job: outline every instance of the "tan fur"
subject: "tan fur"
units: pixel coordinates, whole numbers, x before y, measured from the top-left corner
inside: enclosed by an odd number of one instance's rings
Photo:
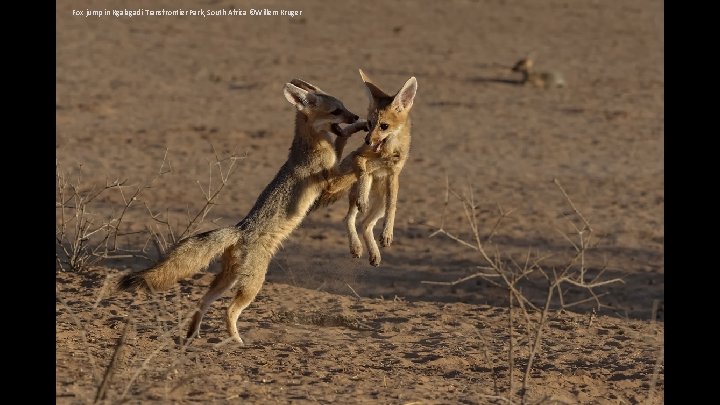
[[[213,302],[232,286],[237,286],[237,293],[228,308],[226,326],[231,337],[242,344],[237,328],[237,320],[241,313],[255,298],[262,286],[270,260],[282,242],[301,222],[310,208],[327,184],[327,180],[337,161],[334,146],[334,139],[339,130],[338,123],[352,124],[359,118],[346,109],[340,100],[325,93],[314,85],[295,79],[285,85],[284,92],[287,100],[297,107],[295,133],[288,158],[275,177],[258,198],[250,213],[235,226],[203,233],[181,241],[160,263],[149,269],[123,277],[118,285],[119,289],[130,290],[142,287],[152,290],[168,289],[180,279],[187,277],[207,266],[214,257],[222,253],[222,269],[202,299],[192,320],[187,335],[188,339],[197,334],[203,316]]]
[[[518,72],[522,74],[522,83],[542,88],[565,87],[566,83],[560,72],[536,72],[534,69],[534,60],[528,55],[527,57],[518,61],[512,68],[512,72]]]
[[[393,231],[399,185],[399,175],[405,164],[409,154],[411,135],[411,125],[409,114],[417,88],[417,82],[414,77],[410,78],[395,96],[388,95],[378,87],[360,70],[360,74],[366,86],[370,100],[367,123],[368,132],[365,144],[349,154],[340,164],[336,175],[330,179],[328,190],[322,194],[317,205],[328,205],[349,189],[349,207],[345,220],[351,252],[354,257],[360,257],[362,253],[362,246],[356,230],[356,218],[359,212],[364,214],[361,224],[363,231],[363,238],[369,251],[370,264],[378,267],[382,259],[373,234],[373,228],[378,220],[384,216],[385,221],[380,241],[382,246],[390,246],[393,240]],[[361,121],[345,129],[345,132],[362,129]]]

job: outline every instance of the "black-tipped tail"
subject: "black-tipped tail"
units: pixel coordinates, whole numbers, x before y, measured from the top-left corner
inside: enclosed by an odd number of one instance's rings
[[[121,291],[129,291],[134,292],[141,288],[146,288],[146,284],[144,279],[142,276],[143,272],[134,272],[136,273],[127,274],[123,276],[117,285],[117,289]]]

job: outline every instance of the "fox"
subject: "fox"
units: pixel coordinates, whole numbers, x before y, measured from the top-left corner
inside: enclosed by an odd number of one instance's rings
[[[522,78],[520,82],[524,84],[542,88],[565,87],[566,83],[560,72],[534,72],[534,61],[530,55],[516,62],[511,69],[512,72],[517,72],[522,74]]]
[[[358,258],[362,256],[362,245],[356,229],[356,223],[358,212],[364,214],[361,224],[363,237],[368,250],[370,265],[377,267],[381,262],[381,255],[373,234],[373,229],[379,219],[385,217],[380,243],[385,248],[393,243],[393,233],[399,187],[399,176],[407,161],[410,149],[411,137],[411,121],[409,116],[417,90],[417,80],[414,76],[407,80],[400,90],[393,95],[389,95],[374,83],[363,71],[358,69],[369,99],[367,119],[359,121],[342,129],[341,136],[336,139],[336,151],[339,159],[347,139],[354,132],[367,131],[364,144],[347,155],[339,164],[327,187],[318,200],[315,207],[326,206],[338,200],[347,192],[349,203],[348,210],[344,220],[352,256]]]
[[[294,79],[284,85],[283,93],[286,99],[296,107],[295,130],[287,160],[270,183],[264,189],[247,215],[234,226],[220,228],[195,235],[179,242],[154,266],[141,271],[124,275],[116,285],[119,291],[134,291],[141,289],[151,292],[170,289],[178,281],[205,269],[213,259],[222,254],[221,269],[200,301],[188,328],[186,342],[198,334],[201,320],[213,302],[235,285],[237,292],[227,308],[226,327],[230,337],[242,345],[244,344],[237,327],[237,321],[242,311],[252,303],[263,285],[270,261],[281,244],[302,221],[313,204],[325,188],[337,161],[334,140],[341,130],[340,124],[354,124],[360,117],[349,111],[339,99],[326,93],[316,86],[299,79]]]

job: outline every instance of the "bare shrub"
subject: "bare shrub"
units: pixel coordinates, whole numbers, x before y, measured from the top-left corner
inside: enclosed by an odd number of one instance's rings
[[[500,215],[486,238],[482,239],[474,194],[461,195],[447,187],[440,228],[434,231],[430,236],[444,235],[450,239],[470,249],[477,251],[483,265],[478,267],[481,271],[451,282],[423,281],[424,284],[447,285],[454,285],[473,279],[480,278],[499,288],[506,289],[508,293],[509,321],[508,366],[509,366],[507,394],[503,396],[498,392],[491,399],[513,403],[516,395],[514,369],[517,344],[522,343],[527,346],[528,354],[519,392],[520,403],[526,404],[526,395],[530,386],[533,363],[540,350],[543,333],[551,310],[558,307],[564,309],[589,301],[595,301],[596,308],[601,308],[600,295],[595,293],[595,288],[623,282],[620,278],[603,280],[604,269],[592,278],[588,278],[586,256],[589,250],[598,245],[590,223],[576,206],[558,180],[554,178],[554,183],[562,194],[570,209],[565,215],[573,229],[570,234],[559,231],[576,252],[564,266],[547,266],[543,263],[548,256],[529,251],[523,261],[519,263],[516,259],[500,253],[499,249],[491,240],[502,221],[513,211],[506,211],[500,208]],[[465,240],[447,231],[444,227],[445,214],[451,194],[461,202],[466,219],[471,231],[472,240]],[[544,301],[534,303],[521,289],[522,284],[535,283],[544,279],[545,285]],[[588,297],[574,302],[565,302],[566,286],[587,291]],[[525,338],[518,342],[513,338],[515,327],[521,323],[513,317],[518,310],[523,317]]]
[[[163,216],[160,211],[154,212],[146,203],[145,208],[155,224],[147,227],[150,239],[159,255],[163,255],[168,249],[184,237],[194,234],[206,220],[219,195],[228,183],[230,177],[236,167],[236,162],[243,157],[234,155],[224,158],[220,157],[212,145],[215,161],[208,163],[208,180],[205,188],[199,180],[197,183],[205,200],[204,204],[194,215],[187,211],[185,221],[187,225],[180,231],[174,229],[170,216],[167,210]]]
[[[58,218],[56,222],[56,262],[60,270],[83,271],[97,264],[110,251],[110,243],[113,232],[122,220],[122,216],[114,218],[104,218],[92,209],[91,204],[104,194],[108,194],[110,190],[122,188],[124,182],[117,181],[106,183],[104,187],[84,187],[82,179],[82,167],[79,168],[79,173],[74,181],[69,180],[69,175],[56,161],[56,208]]]
[[[104,186],[88,185],[83,178],[83,167],[79,166],[71,180],[71,174],[56,161],[56,262],[58,270],[80,272],[100,264],[103,259],[116,259],[137,257],[148,258],[145,247],[132,249],[125,248],[121,240],[139,232],[122,232],[123,221],[126,215],[138,202],[142,201],[147,212],[158,227],[147,227],[147,240],[153,243],[159,256],[180,239],[193,233],[203,224],[221,192],[225,188],[240,156],[232,155],[223,159],[215,152],[215,161],[209,163],[209,177],[206,187],[198,180],[198,184],[205,199],[204,205],[194,214],[187,213],[186,226],[179,232],[171,224],[170,216],[168,212],[163,216],[153,211],[142,198],[143,193],[150,189],[164,176],[172,171],[166,151],[158,170],[147,182],[134,186],[126,185],[127,180],[106,181]],[[116,213],[100,215],[99,200],[112,198],[121,207]]]

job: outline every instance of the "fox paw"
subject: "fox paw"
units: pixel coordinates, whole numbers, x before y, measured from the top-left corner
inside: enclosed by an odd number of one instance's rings
[[[365,213],[367,210],[369,204],[368,200],[364,199],[359,199],[356,201],[356,205],[360,213]]]
[[[240,345],[241,346],[245,346],[245,343],[242,338],[238,335],[233,335],[223,341],[222,343],[235,343]]]
[[[352,246],[350,250],[351,250],[351,253],[352,257],[356,258],[360,258],[362,255],[362,248],[358,246],[359,247]]]
[[[392,232],[383,232],[379,240],[381,246],[385,247],[389,247],[392,244],[393,240],[393,236]]]
[[[381,261],[381,257],[378,255],[371,255],[370,258],[369,263],[373,266],[377,267],[379,266]]]

